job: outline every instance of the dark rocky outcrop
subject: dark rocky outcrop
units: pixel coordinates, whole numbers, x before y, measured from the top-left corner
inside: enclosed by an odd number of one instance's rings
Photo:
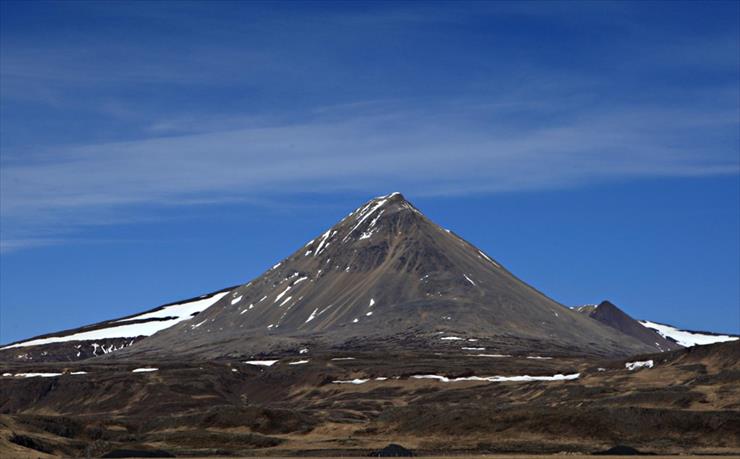
[[[390,444],[382,449],[373,452],[368,455],[371,457],[410,457],[414,456],[412,451],[400,445],[396,444]]]

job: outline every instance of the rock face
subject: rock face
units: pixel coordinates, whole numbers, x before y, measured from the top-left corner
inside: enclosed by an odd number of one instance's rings
[[[400,194],[394,193],[369,201],[259,277],[235,289],[193,319],[179,323],[117,354],[124,355],[163,353],[195,354],[206,357],[245,355],[308,343],[332,347],[346,347],[358,343],[377,346],[423,345],[424,340],[485,338],[490,346],[516,352],[528,352],[545,349],[549,352],[623,355],[660,350],[656,345],[631,337],[565,307],[518,279],[498,262],[455,234],[434,224]]]
[[[412,451],[407,449],[400,445],[396,444],[390,444],[383,449],[373,452],[368,456],[373,457],[413,457],[414,455]]]
[[[640,341],[646,345],[655,347],[662,351],[674,350],[682,347],[675,342],[665,338],[655,331],[644,326],[638,321],[627,314],[609,301],[604,301],[597,305],[592,305],[577,307],[575,310]]]

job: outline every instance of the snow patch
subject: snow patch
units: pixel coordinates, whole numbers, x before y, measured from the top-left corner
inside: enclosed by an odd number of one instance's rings
[[[336,380],[332,381],[332,383],[337,384],[353,384],[357,385],[359,384],[363,384],[369,381],[369,379],[354,379],[352,380]]]
[[[291,300],[292,298],[292,296],[289,296],[278,306],[281,307]]]
[[[30,372],[28,373],[17,373],[13,376],[18,377],[28,378],[35,377],[57,377],[62,375],[64,373],[54,373],[34,372]]]
[[[88,331],[83,331],[64,336],[56,336],[31,340],[3,347],[2,350],[6,349],[73,341],[85,341],[100,340],[112,338],[132,338],[140,336],[149,336],[159,331],[170,327],[180,322],[190,319],[192,314],[199,312],[209,307],[229,292],[222,292],[210,297],[164,308],[160,310],[116,321],[124,324]],[[124,322],[157,317],[167,309],[166,317],[173,317],[168,320],[154,320],[147,322],[128,324]]]
[[[640,361],[630,362],[625,363],[626,370],[633,371],[640,368],[653,368],[654,364],[654,360],[648,360],[644,361]]]
[[[492,382],[522,382],[545,381],[559,381],[574,380],[580,378],[580,373],[575,373],[566,375],[562,374],[558,374],[551,376],[531,376],[527,375],[517,376],[500,376],[480,377],[476,376],[452,378],[448,378],[444,376],[436,375],[413,375],[412,378],[417,379],[434,379],[443,382],[481,381]]]
[[[501,266],[497,263],[491,258],[483,252],[479,250],[479,254],[491,263],[500,268]]]
[[[717,335],[694,332],[678,329],[672,326],[662,324],[648,321],[638,321],[644,326],[655,331],[665,338],[676,342],[680,345],[686,347],[691,347],[697,345],[704,345],[722,342],[734,341],[739,339],[739,337],[726,335]]]
[[[303,323],[308,323],[313,320],[316,316],[316,314],[318,310],[318,308],[316,308],[309,316],[305,322]]]
[[[189,319],[194,315],[204,310],[214,304],[230,292],[221,292],[209,297],[201,296],[198,300],[170,305],[158,310],[123,319],[117,320],[114,322],[121,322],[138,321],[147,319],[158,318],[179,317],[179,321]]]
[[[315,257],[320,254],[321,251],[330,235],[331,229],[329,229],[321,236],[321,240],[315,252],[314,253],[314,257]]]
[[[133,370],[132,369],[132,373],[139,373],[154,372],[159,370],[158,368],[150,367],[144,367],[140,368],[137,368]]]
[[[277,303],[291,288],[291,286],[288,286],[284,291],[277,295],[276,299],[275,299],[274,303]]]
[[[149,336],[159,331],[170,327],[180,322],[190,319],[192,315],[202,311],[214,304],[230,292],[221,292],[206,298],[200,298],[194,301],[167,306],[159,310],[123,319],[117,320],[111,323],[122,323],[110,327],[87,331],[83,331],[64,336],[57,336],[35,339],[3,347],[1,350],[22,347],[33,346],[72,341],[90,341],[114,338],[132,338],[140,336]],[[155,320],[139,323],[125,324],[130,321],[152,319],[170,317],[170,320]],[[104,353],[117,349],[100,347]]]
[[[256,366],[271,366],[278,362],[280,360],[253,360],[249,361],[246,361],[243,363]]]
[[[374,207],[367,212],[367,206],[363,208],[363,209],[357,219],[357,223],[355,225],[347,234],[343,239],[342,242],[346,242],[352,234],[365,220],[377,210],[384,205],[387,199],[381,199],[376,202]]]

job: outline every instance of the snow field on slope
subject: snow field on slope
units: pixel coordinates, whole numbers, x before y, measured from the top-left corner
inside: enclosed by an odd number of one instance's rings
[[[191,318],[192,314],[200,312],[214,304],[229,292],[221,292],[207,298],[203,298],[190,302],[167,306],[159,310],[111,322],[109,327],[93,330],[79,332],[63,336],[55,336],[29,340],[0,348],[0,350],[23,347],[73,341],[88,341],[112,338],[131,338],[141,336],[149,336],[159,331]],[[126,322],[149,319],[163,318],[164,317],[175,317],[168,320],[153,320],[148,322],[128,324]]]
[[[726,335],[720,335],[706,334],[681,330],[671,326],[642,320],[644,321],[638,321],[644,326],[655,331],[665,338],[672,339],[682,346],[687,347],[691,347],[697,345],[702,345],[739,340],[740,338]]]

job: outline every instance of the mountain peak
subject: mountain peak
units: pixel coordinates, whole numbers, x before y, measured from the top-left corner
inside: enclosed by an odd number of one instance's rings
[[[361,215],[367,212],[374,212],[381,209],[397,209],[395,210],[406,209],[413,210],[420,214],[422,214],[399,192],[393,192],[389,194],[375,197],[371,199],[351,213],[350,216],[359,214]]]
[[[650,346],[655,346],[658,350],[663,351],[676,349],[679,347],[674,343],[665,339],[659,334],[645,327],[607,299],[596,305],[588,305],[575,308],[574,310],[634,338]]]
[[[462,238],[445,230],[426,217],[398,191],[371,199],[257,278],[231,291],[229,295],[198,315],[197,319],[171,328],[153,337],[138,347],[138,351],[199,348],[198,352],[227,353],[264,352],[265,347],[320,341],[323,345],[343,347],[355,343],[383,345],[409,338],[415,342],[438,343],[441,333],[449,333],[457,339],[490,340],[490,347],[508,352],[525,352],[532,341],[557,349],[606,354],[652,350],[640,342],[625,340],[613,330],[566,308],[519,280],[492,258]]]
[[[397,191],[385,195],[374,198],[374,200],[379,200],[383,199],[388,200],[406,200],[402,193],[401,193]]]

